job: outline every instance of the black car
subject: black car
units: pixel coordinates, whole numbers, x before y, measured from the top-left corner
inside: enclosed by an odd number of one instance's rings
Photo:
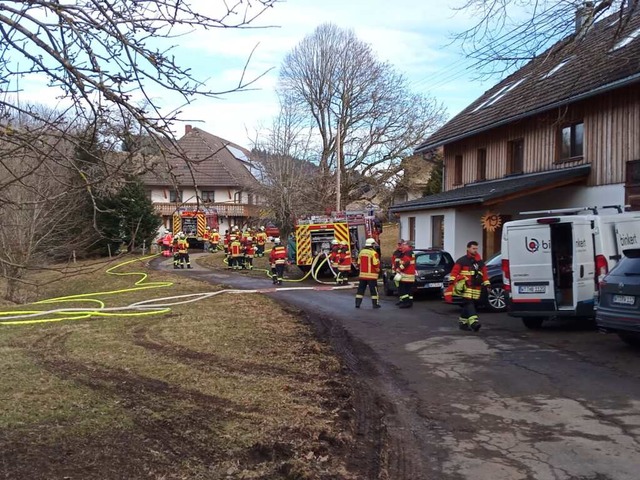
[[[445,278],[450,272],[454,265],[454,261],[450,254],[444,250],[432,248],[433,249],[414,249],[416,269],[414,292],[440,292]],[[383,275],[384,291],[387,296],[396,295],[398,289],[393,279],[394,273],[390,270],[384,270]]]
[[[502,272],[502,257],[500,251],[491,257],[485,262],[489,279],[491,284],[486,296],[482,298],[479,304],[480,307],[485,307],[494,312],[502,312],[506,311],[507,307],[508,294],[504,288]],[[453,296],[453,304],[462,304],[462,298]],[[443,294],[449,283],[448,277],[443,284]]]
[[[601,330],[617,333],[626,343],[636,346],[640,346],[640,249],[624,250],[624,255],[618,263],[604,279],[600,284],[600,296],[596,314],[596,322]]]

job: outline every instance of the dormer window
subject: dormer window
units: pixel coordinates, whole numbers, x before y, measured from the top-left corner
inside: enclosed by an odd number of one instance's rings
[[[640,36],[640,28],[638,28],[617,42],[614,46],[611,51],[614,51],[620,49],[624,47],[630,43],[639,36]]]

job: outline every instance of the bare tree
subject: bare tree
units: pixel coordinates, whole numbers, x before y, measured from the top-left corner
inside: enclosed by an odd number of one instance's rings
[[[332,173],[340,168],[342,197],[347,201],[357,194],[358,189],[364,185],[376,185],[387,180],[397,173],[398,162],[445,120],[445,108],[432,98],[410,93],[406,79],[389,64],[379,61],[369,45],[358,39],[352,31],[342,29],[332,24],[323,24],[304,39],[286,57],[280,70],[279,89],[285,100],[304,113],[307,126],[312,127],[317,135],[318,163],[320,171],[319,183],[311,190],[319,196],[318,202],[325,206],[333,205],[331,198],[336,193]]]
[[[617,32],[622,32],[631,16],[637,10],[637,2],[628,0],[607,0],[595,1],[573,0],[547,0],[535,1],[505,0],[466,0],[465,4],[458,9],[466,15],[476,20],[472,27],[454,35],[455,41],[460,42],[467,56],[476,62],[471,66],[481,75],[503,74],[521,66],[564,38],[569,37],[569,41],[562,43],[561,48],[572,48],[573,41],[580,38],[592,24],[600,19],[613,14],[618,15],[620,19],[616,27]]]
[[[179,149],[169,128],[180,114],[180,107],[164,113],[153,100],[159,89],[178,93],[185,104],[200,96],[214,97],[248,88],[254,80],[241,75],[235,88],[228,91],[216,90],[206,82],[195,77],[188,65],[183,65],[174,57],[171,46],[193,31],[227,28],[248,28],[256,17],[279,0],[233,0],[229,2],[194,2],[186,0],[111,1],[87,0],[0,0],[0,236],[7,251],[0,255],[0,272],[13,282],[23,277],[23,272],[54,254],[61,245],[69,246],[82,236],[84,245],[93,235],[85,231],[73,238],[55,235],[71,225],[80,230],[78,210],[89,204],[88,224],[96,223],[98,195],[119,190],[125,177],[145,171],[149,157],[159,151],[150,144],[162,147],[172,144],[174,155]],[[51,95],[60,97],[64,110],[53,112],[19,101],[20,85],[31,81],[51,88]],[[26,234],[24,246],[10,239]],[[31,223],[52,228],[25,228]],[[126,153],[120,146],[128,139]]]
[[[293,231],[295,218],[312,213],[319,207],[313,201],[309,186],[319,174],[319,168],[307,159],[311,155],[310,146],[312,132],[304,123],[304,119],[289,101],[281,101],[280,114],[274,118],[272,125],[267,131],[263,138],[258,138],[254,143],[252,158],[257,164],[261,172],[261,180],[255,192],[262,200],[267,210],[266,215],[272,217],[284,236]]]

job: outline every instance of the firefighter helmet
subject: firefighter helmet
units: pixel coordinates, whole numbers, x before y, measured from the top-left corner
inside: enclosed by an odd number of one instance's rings
[[[273,243],[276,245],[280,245],[281,243],[281,239],[278,237],[276,237],[273,239]]]
[[[265,227],[264,226],[260,226],[259,229],[262,233],[263,232],[265,231]]]
[[[215,227],[214,229],[213,227],[212,232],[216,232],[217,234],[218,231]]]
[[[372,238],[367,238],[365,242],[365,246],[369,247],[373,247],[376,243],[374,239]]]
[[[339,244],[338,240],[334,238],[335,239],[331,240],[331,245],[337,245]]]
[[[208,226],[207,225],[206,230],[210,230],[212,228]]]
[[[247,242],[251,242],[253,241],[253,237],[249,236],[248,236],[246,240]]]

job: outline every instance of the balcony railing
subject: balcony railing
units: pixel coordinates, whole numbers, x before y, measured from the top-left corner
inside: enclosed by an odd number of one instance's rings
[[[233,217],[255,217],[259,216],[260,209],[259,206],[254,205],[231,203],[201,203],[200,206],[203,207],[212,208],[216,209],[218,216]],[[153,204],[156,211],[163,216],[169,216],[173,214],[177,208],[196,208],[197,204],[193,203],[184,203],[180,204],[169,202],[158,202]]]

